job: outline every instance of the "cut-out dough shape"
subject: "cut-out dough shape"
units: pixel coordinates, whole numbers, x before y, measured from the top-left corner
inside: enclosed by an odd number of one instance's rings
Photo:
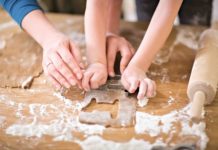
[[[80,104],[81,108],[84,108],[88,106],[91,102],[91,101],[95,99],[97,103],[103,103],[112,104],[117,100],[119,101],[119,105],[117,117],[114,119],[111,118],[111,116],[110,112],[106,112],[104,111],[102,112],[98,111],[88,112],[84,112],[82,111],[79,115],[79,121],[83,123],[96,124],[100,124],[105,126],[118,127],[124,127],[133,126],[135,122],[135,118],[136,106],[137,99],[136,98],[132,96],[128,96],[128,93],[124,91],[119,81],[120,80],[109,80],[107,84],[104,86],[97,90],[93,90],[89,92],[86,93],[85,98]]]

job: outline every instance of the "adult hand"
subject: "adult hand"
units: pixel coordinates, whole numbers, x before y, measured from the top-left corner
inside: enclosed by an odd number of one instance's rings
[[[56,88],[59,89],[63,86],[67,88],[70,88],[70,86],[74,86],[77,84],[80,88],[81,86],[81,80],[83,76],[82,70],[83,66],[81,56],[79,51],[75,44],[72,42],[70,38],[61,33],[55,33],[53,37],[44,42],[43,49],[43,59],[42,64],[44,71],[46,75]]]

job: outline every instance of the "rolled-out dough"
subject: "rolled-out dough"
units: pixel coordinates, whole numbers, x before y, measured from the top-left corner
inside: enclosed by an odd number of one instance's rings
[[[21,32],[16,34],[12,37],[12,39],[6,41],[6,45],[4,49],[0,51],[0,87],[22,87],[26,88],[30,86],[32,81],[35,77],[39,76],[42,71],[41,60],[42,62],[42,51],[39,45],[25,33]]]

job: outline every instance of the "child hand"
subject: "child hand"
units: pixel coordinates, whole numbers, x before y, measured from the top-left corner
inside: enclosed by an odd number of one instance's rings
[[[114,34],[108,34],[106,39],[107,49],[107,69],[110,76],[114,76],[115,75],[114,70],[114,65],[116,57],[117,52],[121,51],[120,52],[122,57],[121,59],[120,66],[120,71],[122,74],[124,70],[128,64],[134,54],[135,51],[131,44],[124,38],[116,35]]]
[[[106,65],[105,65],[101,63],[93,63],[91,64],[90,64],[84,74],[82,81],[82,87],[87,91],[89,91],[91,89],[96,89],[100,87],[102,85],[106,83],[107,78],[108,74],[107,76],[107,70]]]
[[[56,88],[59,89],[63,86],[69,89],[71,85],[74,86],[77,84],[81,87],[81,80],[83,75],[82,72],[81,68],[83,68],[82,60],[80,54],[79,50],[77,48],[71,40],[71,39],[64,35],[60,33],[56,34],[54,34],[54,36],[47,40],[43,46],[43,59],[42,63],[43,69],[46,75]]]
[[[122,73],[121,81],[126,90],[128,90],[128,92],[133,93],[139,88],[139,91],[137,97],[139,99],[143,99],[146,95],[149,98],[155,96],[156,90],[156,85],[154,81],[148,78],[147,77],[144,71],[138,67],[129,65],[124,71],[123,75]]]

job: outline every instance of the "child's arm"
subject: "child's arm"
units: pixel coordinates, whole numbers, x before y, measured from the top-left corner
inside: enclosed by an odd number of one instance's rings
[[[155,94],[154,93],[155,89],[155,85],[150,79],[146,78],[146,77],[145,73],[150,65],[156,54],[160,49],[163,45],[167,38],[172,28],[175,17],[176,17],[180,7],[182,3],[182,0],[161,0],[158,5],[145,35],[142,42],[139,47],[138,50],[135,55],[130,62],[127,68],[122,76],[122,82],[125,88],[130,92],[135,92],[135,90],[139,87],[138,99],[144,98],[142,97],[146,95],[150,97]]]
[[[84,89],[88,91],[90,88],[94,89],[105,83],[107,78],[107,70],[106,65],[107,67],[106,56],[106,21],[108,5],[108,0],[88,0],[86,5],[85,20],[85,28],[87,56],[88,63],[89,65],[87,69],[84,74],[84,77],[82,83]]]
[[[1,0],[0,3],[4,9],[8,11],[9,13],[15,20],[25,30],[42,46],[43,50],[43,68],[45,73],[55,86],[58,90],[62,85],[68,88],[72,85],[76,85],[76,81],[80,86],[81,84],[82,72],[79,65],[81,61],[79,52],[71,40],[66,36],[61,33],[56,29],[54,27],[47,19],[43,13],[35,0],[22,1],[20,0]]]
[[[133,59],[131,60],[130,65],[135,65],[146,71],[150,65],[156,54],[160,49],[163,45],[170,33],[175,19],[178,13],[180,7],[182,3],[182,0],[164,0],[160,1],[154,14],[147,30],[142,42],[139,47],[137,52]]]
[[[124,70],[128,64],[134,54],[135,51],[131,44],[123,37],[119,36],[119,32],[120,20],[121,10],[122,0],[110,0],[109,2],[109,6],[107,24],[106,45],[107,43],[107,69],[110,76],[114,76],[115,75],[114,70],[114,65],[116,56],[118,52],[120,52],[122,57],[121,59],[120,66],[120,71],[122,74]]]

